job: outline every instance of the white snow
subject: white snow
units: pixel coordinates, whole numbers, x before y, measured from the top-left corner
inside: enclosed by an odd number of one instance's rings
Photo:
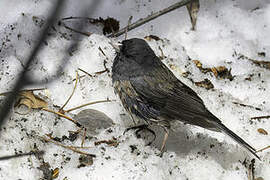
[[[226,180],[233,179],[244,180],[248,179],[248,169],[242,163],[246,157],[248,162],[254,157],[249,153],[225,135],[189,125],[177,123],[173,126],[163,158],[158,156],[163,132],[160,128],[157,139],[152,146],[145,146],[146,141],[136,138],[132,130],[123,135],[124,130],[133,124],[113,90],[110,73],[105,73],[92,77],[86,76],[80,79],[74,95],[65,109],[71,108],[82,104],[99,100],[111,99],[115,101],[93,105],[84,108],[91,108],[101,111],[111,118],[115,124],[111,129],[111,134],[104,129],[94,140],[86,140],[85,146],[94,147],[85,151],[96,155],[91,166],[76,168],[79,164],[79,154],[50,143],[44,143],[39,137],[52,132],[54,137],[68,136],[68,131],[74,131],[78,128],[67,120],[45,111],[35,110],[26,115],[19,115],[13,110],[5,126],[0,132],[0,152],[1,156],[13,154],[17,152],[29,152],[36,146],[41,150],[45,150],[44,160],[50,164],[51,169],[60,168],[59,179],[118,179],[148,179],[213,180],[217,179]],[[270,70],[257,66],[245,59],[239,59],[235,52],[257,60],[269,61],[270,55],[270,3],[266,0],[251,1],[237,0],[232,1],[212,0],[210,1],[201,1],[201,6],[198,16],[196,31],[191,31],[191,25],[187,10],[183,7],[156,19],[128,33],[129,38],[135,37],[142,38],[151,34],[161,37],[163,41],[147,41],[159,57],[161,54],[160,47],[167,58],[162,61],[167,65],[175,67],[173,71],[178,78],[197,92],[211,112],[221,119],[225,125],[257,149],[270,145],[269,135],[262,135],[256,130],[261,127],[270,133],[270,119],[250,120],[255,116],[270,115]],[[65,66],[62,75],[51,83],[43,85],[49,90],[36,93],[46,96],[50,109],[55,105],[62,106],[70,95],[75,83],[76,71],[79,67],[90,74],[104,70],[103,61],[108,61],[106,65],[110,70],[116,53],[108,42],[123,40],[123,36],[116,39],[109,39],[100,34],[93,34],[89,38],[84,37],[72,56],[67,55],[65,50],[71,42],[64,38],[58,33],[54,33],[44,46],[31,67],[31,75],[37,79],[47,78],[61,66]],[[32,21],[32,17],[36,16],[45,20],[53,1],[30,0],[25,1],[1,0],[0,5],[0,37],[1,41],[0,51],[0,93],[10,91],[17,73],[22,67],[40,32],[40,27]],[[91,17],[113,17],[119,20],[122,28],[127,24],[129,16],[133,16],[133,22],[178,1],[171,0],[165,1],[160,0],[136,1],[119,0],[111,1],[100,1],[95,11],[91,12]],[[38,169],[40,162],[33,156],[29,156],[0,162],[0,179],[39,179],[43,177],[42,172]],[[194,60],[199,60],[205,67],[226,66],[235,77],[232,81],[225,79],[219,79],[210,73],[203,74],[188,57]],[[270,149],[258,153],[262,161],[256,160],[255,167],[255,177],[261,177],[265,180],[270,179]],[[68,0],[66,9],[60,17],[79,16],[83,9],[94,1],[76,1]],[[190,79],[196,82],[208,78],[213,84],[215,89],[207,90],[195,85]],[[112,139],[114,136],[120,144],[116,147],[105,145],[94,146],[95,141]],[[67,145],[80,146],[82,135],[73,142],[66,140],[62,142]],[[233,103],[235,102],[258,107],[261,111],[251,107],[244,107]],[[182,72],[191,72],[188,78],[183,77]],[[259,57],[257,52],[265,52],[266,57]],[[97,49],[101,47],[108,59]],[[66,114],[72,116],[82,109]],[[69,58],[67,62],[61,63],[63,57]],[[80,71],[79,75],[86,75]],[[250,77],[251,81],[245,79]],[[41,86],[30,86],[37,88]]]

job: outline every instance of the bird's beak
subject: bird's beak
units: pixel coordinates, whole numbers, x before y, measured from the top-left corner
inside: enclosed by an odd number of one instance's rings
[[[121,52],[120,51],[120,49],[122,45],[121,43],[115,43],[109,42],[110,45],[114,48],[117,53]]]

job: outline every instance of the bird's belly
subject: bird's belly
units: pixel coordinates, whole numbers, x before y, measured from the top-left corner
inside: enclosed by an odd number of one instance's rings
[[[154,109],[145,102],[142,101],[140,97],[136,92],[134,88],[131,86],[130,82],[125,80],[126,81],[120,80],[122,81],[114,81],[114,83],[113,84],[115,93],[118,94],[122,103],[122,104],[128,113],[133,114],[138,118],[146,120],[146,121],[150,119],[158,119],[159,111]]]

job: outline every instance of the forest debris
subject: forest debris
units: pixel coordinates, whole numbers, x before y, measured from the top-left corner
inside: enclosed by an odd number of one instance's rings
[[[154,19],[158,18],[158,17],[168,13],[174,10],[186,5],[192,1],[190,0],[183,0],[181,1],[176,3],[170,6],[156,12],[152,12],[151,14],[144,18],[142,18],[129,25],[128,31],[132,30],[144,24],[153,20]],[[106,37],[117,37],[125,33],[126,33],[126,31],[127,27],[125,27],[121,29],[116,33],[114,34],[110,34]]]
[[[267,146],[261,149],[256,151],[256,153],[259,152],[261,152],[267,149],[270,149],[270,145],[268,146]]]
[[[254,60],[250,60],[256,65],[270,70],[270,62],[268,61],[264,61]]]
[[[4,156],[0,157],[0,161],[4,160],[8,160],[14,158],[22,157],[27,156],[39,154],[40,155],[42,155],[46,152],[42,151],[32,151],[25,153],[21,153],[13,155]]]
[[[188,4],[186,6],[189,13],[190,18],[192,26],[192,28],[190,29],[195,30],[196,23],[197,19],[198,11],[199,13],[200,5],[199,0],[193,0]]]
[[[45,20],[41,18],[36,16],[32,16],[32,20],[36,26],[39,26],[40,28],[45,24]]]
[[[36,95],[34,94],[32,90],[28,90],[26,91],[20,91],[18,95],[18,99],[15,104],[15,107],[20,107],[21,105],[25,105],[29,110],[32,109],[40,109],[49,107],[47,102]]]
[[[54,144],[62,147],[66,149],[72,150],[72,151],[80,154],[89,156],[96,157],[96,155],[94,154],[92,154],[78,150],[83,148],[84,149],[89,148],[87,147],[80,147],[68,146],[60,143],[54,140],[53,139],[50,135],[47,135],[48,138],[42,137],[41,137],[44,141],[53,143]]]
[[[211,89],[215,88],[214,87],[214,86],[209,79],[204,79],[204,80],[199,82],[195,82],[195,85],[201,87],[202,87],[208,90]]]
[[[270,116],[268,115],[266,116],[264,116],[252,117],[251,120],[257,119],[257,120],[266,118],[270,118]]]
[[[242,54],[235,54],[239,56],[238,59],[245,59],[250,61],[254,64],[260,67],[270,70],[270,61],[266,61],[256,60],[248,57]],[[265,54],[263,51],[262,53],[258,53],[258,56],[264,57],[265,55]]]
[[[268,132],[262,128],[260,128],[256,130],[261,134],[266,135],[268,135]]]
[[[93,25],[97,25],[97,26],[101,25],[103,26],[102,31],[103,35],[109,34],[113,34],[118,31],[119,31],[120,24],[119,21],[111,17],[106,17],[108,18],[104,19],[100,17],[95,19],[96,18],[80,17],[66,17],[68,18],[64,18],[59,21],[59,25],[61,25],[67,29],[71,30],[71,31],[79,33],[83,35],[89,36],[94,32],[83,32],[79,30],[75,29],[68,25],[66,25],[64,21],[71,20],[82,20],[86,21],[91,24]]]
[[[248,105],[241,103],[235,102],[231,102],[234,104],[239,105],[243,107],[247,107],[252,108],[259,111],[262,111],[262,109],[258,107],[253,107],[255,106]]]
[[[52,170],[52,179],[56,179],[59,175],[59,168],[54,168],[56,169]]]
[[[163,40],[161,38],[155,35],[147,35],[149,36],[145,36],[144,39],[148,41],[155,40],[156,41]]]
[[[233,80],[234,77],[233,77],[231,73],[231,69],[229,70],[224,66],[220,66],[209,68],[203,68],[203,67],[202,63],[198,60],[193,60],[194,64],[199,68],[202,73],[212,72],[216,78],[226,79]]]
[[[36,168],[42,171],[44,179],[48,180],[52,180],[53,179],[52,176],[52,170],[49,168],[51,167],[49,163],[48,163],[43,160],[45,159],[41,160],[41,165],[38,167]]]
[[[264,52],[259,52],[257,53],[259,57],[265,57],[266,55],[266,53]]]
[[[79,163],[81,164],[78,165],[78,169],[79,168],[87,166],[91,166],[93,163],[93,157],[91,156],[84,155],[80,155],[79,159]]]
[[[94,143],[96,147],[97,146],[101,144],[107,144],[107,145],[116,147],[120,144],[119,143],[115,137],[114,137],[110,140],[105,140],[97,141]]]

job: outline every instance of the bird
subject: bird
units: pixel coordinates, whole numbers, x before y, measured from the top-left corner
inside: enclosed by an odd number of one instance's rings
[[[130,115],[143,120],[147,124],[151,123],[163,127],[165,133],[161,148],[161,151],[163,151],[168,137],[171,124],[174,121],[180,121],[184,123],[201,127],[210,130],[218,132],[222,132],[226,134],[250,152],[257,158],[260,159],[256,153],[255,149],[223,124],[220,119],[210,112],[204,104],[203,100],[198,96],[196,92],[179,80],[175,76],[163,62],[157,57],[152,49],[144,39],[136,38],[122,40],[121,44],[116,52],[112,67],[112,81],[115,93],[118,94],[123,106]]]

